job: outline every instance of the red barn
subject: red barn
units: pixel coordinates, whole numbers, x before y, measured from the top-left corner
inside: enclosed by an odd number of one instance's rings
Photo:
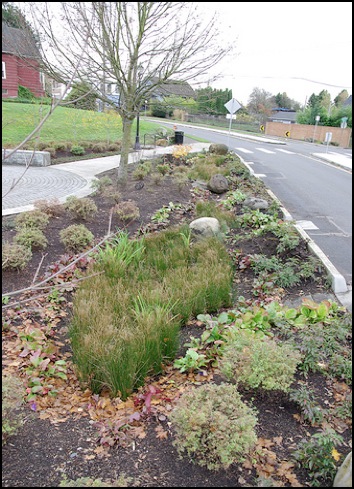
[[[32,34],[29,31],[11,27],[2,22],[2,98],[12,98],[18,96],[18,89],[19,85],[26,87],[37,97],[44,96],[45,92],[43,87],[40,69],[40,53]]]

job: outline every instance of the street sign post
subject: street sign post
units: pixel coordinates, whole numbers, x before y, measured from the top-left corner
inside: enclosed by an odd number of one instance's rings
[[[227,109],[231,116],[230,115],[230,120],[228,138],[228,146],[229,144],[229,139],[231,130],[233,115],[236,112],[241,108],[241,104],[234,98],[232,98],[225,104],[224,105],[226,109]]]

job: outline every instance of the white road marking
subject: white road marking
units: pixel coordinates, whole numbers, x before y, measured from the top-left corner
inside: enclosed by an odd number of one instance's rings
[[[258,150],[268,154],[276,154],[275,151],[271,151],[267,149],[261,148],[255,148]]]
[[[278,151],[288,154],[297,154],[294,152],[282,149],[278,149],[277,147],[277,151]]]
[[[242,148],[241,148],[235,148],[236,150],[246,153],[251,154],[254,152],[249,150],[248,149]]]
[[[296,221],[296,224],[302,228],[302,229],[307,230],[314,230],[319,229],[312,221],[304,220],[298,220],[300,221]]]

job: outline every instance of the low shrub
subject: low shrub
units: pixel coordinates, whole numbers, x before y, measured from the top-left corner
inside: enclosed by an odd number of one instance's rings
[[[104,143],[96,143],[92,145],[91,148],[94,153],[102,153],[106,151],[107,151],[107,145]]]
[[[44,234],[40,229],[34,228],[29,228],[25,227],[25,228],[20,229],[14,237],[14,242],[18,244],[23,245],[31,249],[42,248],[42,249],[47,247],[48,241]]]
[[[294,380],[294,376],[297,366],[300,362],[302,356],[295,349],[286,343],[278,344],[273,340],[267,337],[260,337],[248,331],[241,331],[236,339],[225,347],[223,355],[219,361],[219,368],[227,380],[231,380],[237,384],[241,384],[246,387],[254,389],[261,388],[267,390],[279,390],[287,392],[291,384]]]
[[[60,202],[58,198],[52,197],[54,198],[48,199],[41,199],[34,202],[34,204],[35,208],[51,217],[58,216],[62,215],[65,211],[64,207]]]
[[[127,201],[123,201],[119,203],[114,206],[114,212],[121,220],[126,221],[132,221],[139,218],[140,216],[140,211],[135,201],[129,201],[131,200]]]
[[[15,219],[15,225],[16,231],[24,227],[37,228],[41,230],[45,229],[49,222],[49,216],[43,212],[39,210],[32,210],[34,211],[29,211],[19,214]]]
[[[5,270],[12,269],[17,270],[23,270],[32,257],[31,249],[25,246],[20,244],[8,243],[4,243],[2,247],[2,269]]]
[[[117,151],[117,152],[121,150],[121,143],[115,142],[117,143],[112,143],[108,145],[108,151],[112,151],[113,152]]]
[[[71,148],[70,152],[74,155],[77,156],[84,155],[85,153],[85,148],[81,146],[77,145],[73,145]]]
[[[64,244],[66,251],[71,252],[78,253],[84,249],[93,242],[94,236],[87,227],[82,224],[78,225],[72,225],[60,231],[60,241]]]
[[[56,149],[53,147],[46,147],[42,150],[48,152],[52,158],[55,158],[56,156]]]
[[[2,444],[6,443],[8,437],[15,433],[22,424],[22,416],[17,412],[23,400],[24,394],[24,387],[20,379],[14,376],[6,376],[2,375]]]
[[[186,452],[189,457],[200,465],[205,466],[211,470],[226,469],[234,462],[243,462],[248,454],[254,449],[257,439],[255,428],[257,421],[255,411],[246,405],[242,400],[235,386],[224,384],[219,385],[207,384],[182,395],[171,414],[170,419],[176,434],[174,444],[181,455]]]
[[[343,444],[343,438],[331,428],[328,427],[323,430],[312,435],[308,441],[302,440],[294,454],[295,458],[303,468],[307,469],[311,478],[310,484],[313,486],[322,487],[320,479],[323,478],[325,479],[330,478],[332,481],[337,471],[334,455],[336,446]]]
[[[96,193],[101,193],[103,190],[105,188],[112,185],[112,183],[113,183],[111,178],[107,176],[104,176],[104,177],[97,179],[93,180],[91,183],[91,187],[94,191]]]
[[[94,216],[98,211],[97,207],[95,203],[92,199],[88,197],[84,198],[79,198],[75,196],[69,196],[64,204],[64,208],[69,214],[72,219],[77,219],[88,220],[94,217]]]

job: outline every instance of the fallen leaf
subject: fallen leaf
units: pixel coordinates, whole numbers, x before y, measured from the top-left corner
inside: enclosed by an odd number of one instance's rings
[[[155,428],[156,436],[159,440],[166,439],[168,438],[168,432],[164,430],[162,426],[160,425]]]

